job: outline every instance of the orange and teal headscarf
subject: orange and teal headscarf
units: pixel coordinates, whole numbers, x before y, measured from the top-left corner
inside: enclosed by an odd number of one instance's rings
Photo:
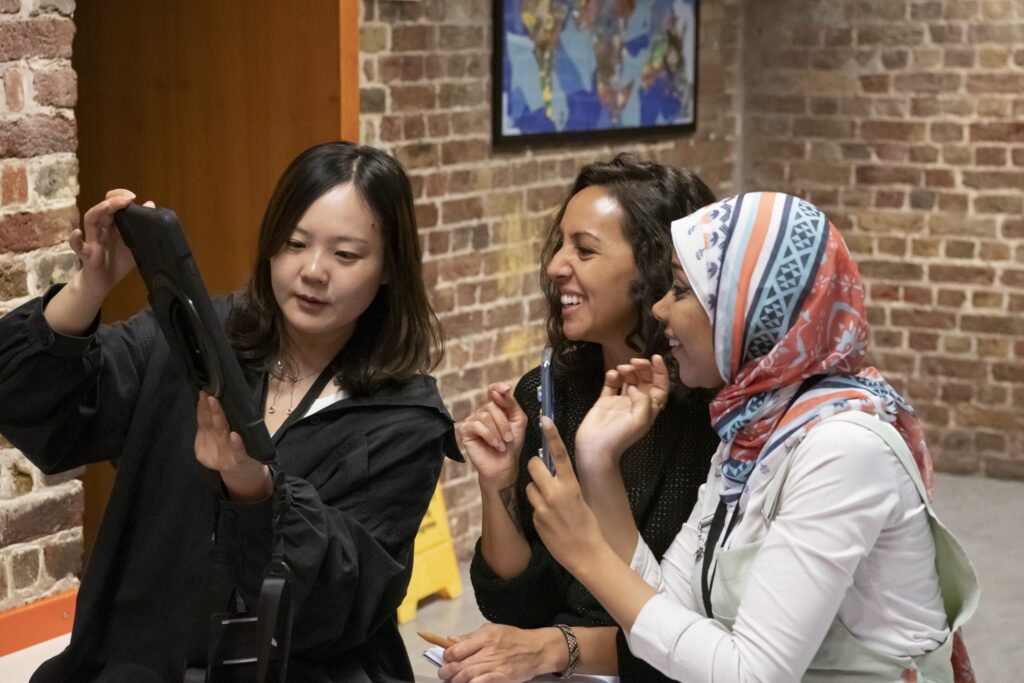
[[[725,384],[710,406],[712,424],[724,445],[721,496],[726,503],[740,501],[751,477],[769,476],[778,446],[798,437],[821,419],[846,410],[863,410],[893,424],[909,445],[929,492],[932,478],[932,463],[920,422],[908,403],[872,367],[864,367],[869,336],[864,304],[864,286],[839,232],[818,208],[800,198],[778,193],[762,192],[739,195],[718,202],[673,223],[671,232],[681,265],[712,324],[717,368]]]

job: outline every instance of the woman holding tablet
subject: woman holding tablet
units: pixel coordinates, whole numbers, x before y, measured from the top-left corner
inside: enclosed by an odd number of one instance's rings
[[[103,460],[117,462],[117,480],[80,590],[71,645],[37,672],[33,681],[181,681],[186,665],[205,661],[210,613],[252,613],[270,553],[280,551],[289,567],[294,613],[289,679],[308,681],[412,681],[412,673],[394,618],[410,577],[413,542],[446,455],[456,456],[452,422],[428,373],[443,354],[443,340],[421,280],[421,257],[409,180],[395,159],[373,148],[334,141],[305,150],[285,171],[269,202],[259,234],[257,261],[246,291],[214,301],[277,450],[279,471],[249,458],[237,434],[230,431],[217,399],[196,392],[171,362],[169,350],[149,310],[114,326],[98,325],[98,310],[112,287],[134,268],[134,260],[113,226],[113,214],[133,200],[132,192],[117,189],[85,214],[84,227],[69,239],[82,264],[70,282],[22,305],[0,321],[0,431],[44,471],[52,473]],[[276,516],[271,493],[274,476],[287,503]],[[224,680],[252,676],[252,670],[223,669]]]

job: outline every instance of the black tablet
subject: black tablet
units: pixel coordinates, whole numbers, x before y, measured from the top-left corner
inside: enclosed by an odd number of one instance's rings
[[[250,457],[267,463],[274,458],[275,448],[261,416],[250,402],[250,391],[233,351],[227,340],[221,323],[215,313],[176,214],[168,208],[151,208],[132,204],[115,213],[114,220],[123,240],[133,253],[138,268],[148,290],[148,301],[178,365],[195,386],[220,399],[231,428],[240,434]]]

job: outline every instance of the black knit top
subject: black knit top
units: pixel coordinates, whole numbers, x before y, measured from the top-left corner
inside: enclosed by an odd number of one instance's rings
[[[696,503],[698,488],[706,479],[710,458],[719,442],[710,425],[706,395],[701,391],[682,398],[673,394],[649,432],[624,453],[621,463],[622,475],[636,525],[645,542],[659,560],[674,539]],[[602,626],[615,625],[608,613],[587,590],[552,558],[541,542],[533,526],[532,509],[524,492],[530,478],[525,465],[537,454],[541,441],[537,392],[540,381],[539,367],[524,375],[515,389],[515,398],[529,417],[520,463],[516,492],[517,515],[532,549],[531,561],[522,574],[508,581],[497,576],[483,558],[478,541],[471,567],[471,579],[480,611],[489,621],[525,628],[537,628],[560,623],[576,626]],[[555,393],[555,420],[573,463],[576,430],[600,393],[604,373],[598,368],[557,378]],[[669,680],[630,653],[622,633],[618,634],[619,675],[623,682]]]

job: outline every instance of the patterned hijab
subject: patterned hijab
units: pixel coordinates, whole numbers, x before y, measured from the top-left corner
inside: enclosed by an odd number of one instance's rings
[[[764,192],[745,194],[722,200],[672,224],[672,235],[681,266],[712,323],[717,368],[725,384],[711,404],[711,422],[724,444],[721,498],[745,506],[744,490],[776,467],[772,457],[779,445],[798,437],[817,422],[841,411],[862,410],[893,424],[909,445],[929,493],[932,480],[932,463],[920,422],[907,402],[873,368],[864,366],[868,342],[868,328],[864,305],[864,286],[839,232],[819,209],[804,200],[783,194]]]

